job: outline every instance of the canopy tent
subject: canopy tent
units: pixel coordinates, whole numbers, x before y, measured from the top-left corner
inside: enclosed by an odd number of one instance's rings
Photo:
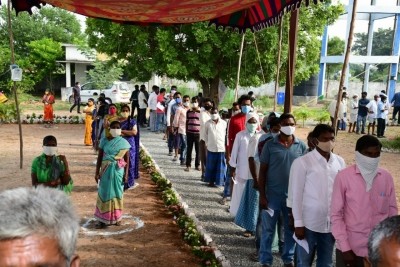
[[[25,11],[30,13],[33,6],[40,7],[41,4],[48,4],[76,13],[89,17],[108,19],[115,22],[134,24],[160,24],[164,25],[173,24],[191,23],[203,21],[207,21],[218,26],[229,27],[235,28],[242,32],[247,29],[254,31],[273,25],[278,22],[281,16],[286,12],[298,8],[303,0],[162,0],[121,0],[117,1],[103,0],[11,0],[13,8],[18,12]],[[304,0],[307,6],[311,0]],[[313,0],[315,4],[319,0]]]

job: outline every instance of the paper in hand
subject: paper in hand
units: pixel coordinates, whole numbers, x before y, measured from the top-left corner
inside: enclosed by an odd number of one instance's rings
[[[297,235],[293,234],[293,238],[298,245],[300,245],[309,255],[309,247],[308,243],[306,239],[299,240],[296,236]]]

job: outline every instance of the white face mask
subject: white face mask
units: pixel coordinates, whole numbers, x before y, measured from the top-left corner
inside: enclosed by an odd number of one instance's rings
[[[320,149],[325,152],[331,152],[335,145],[335,142],[331,140],[332,141],[322,142],[321,142],[318,140],[317,139],[318,143],[316,146]]]
[[[128,118],[129,116],[129,112],[121,112],[121,116],[124,118]]]
[[[364,179],[366,183],[366,191],[368,192],[372,187],[372,185],[373,181],[377,174],[378,170],[378,166],[380,161],[380,157],[374,158],[368,157],[356,151],[356,156],[355,158],[356,164],[361,173],[361,174]]]
[[[53,156],[57,154],[57,147],[51,146],[43,146],[43,153],[48,156]]]
[[[189,102],[183,102],[183,106],[188,107],[189,107]]]
[[[112,137],[116,137],[121,136],[121,129],[110,129],[110,133]]]
[[[281,126],[281,127],[280,131],[285,135],[289,136],[294,134],[295,130],[295,126]]]
[[[211,114],[211,119],[214,120],[218,120],[220,118],[219,114]]]
[[[240,113],[241,111],[242,110],[237,110],[233,112],[232,115],[233,116]]]
[[[193,104],[192,102],[192,107],[195,108],[196,108],[200,105],[196,102],[194,102]]]

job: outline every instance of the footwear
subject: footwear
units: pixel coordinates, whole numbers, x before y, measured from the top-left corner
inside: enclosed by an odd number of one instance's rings
[[[169,151],[168,156],[172,156],[172,152],[170,152]]]
[[[284,267],[294,267],[294,263],[292,261],[291,263],[285,264],[284,263]]]
[[[95,225],[95,228],[98,229],[103,229],[107,227],[107,225],[105,223],[101,222],[98,221]]]
[[[365,132],[361,132],[361,134],[365,134]]]
[[[248,231],[245,231],[243,234],[244,237],[251,237],[253,235],[252,232]]]
[[[189,172],[190,171],[190,167],[186,167],[184,170],[184,171]]]
[[[121,226],[122,225],[122,221],[118,221],[114,224],[117,226]]]
[[[81,114],[81,112],[76,112],[79,114]]]
[[[262,267],[269,267],[271,266],[267,264],[263,264]]]
[[[258,252],[253,252],[255,253],[251,253],[249,256],[249,258],[251,261],[258,262],[259,262],[259,256]]]
[[[175,157],[171,160],[173,161],[177,161],[178,160],[177,156],[173,156]]]
[[[201,171],[201,168],[199,167],[195,167],[195,170],[200,171]]]
[[[224,205],[228,204],[227,203],[227,198],[223,197],[219,202],[219,204]]]
[[[186,166],[186,163],[182,161],[181,160],[180,166]]]

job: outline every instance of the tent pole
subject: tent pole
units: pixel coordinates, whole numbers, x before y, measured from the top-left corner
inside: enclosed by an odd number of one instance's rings
[[[282,17],[279,23],[279,37],[278,48],[277,63],[276,76],[274,92],[274,100],[273,109],[274,113],[276,111],[277,103],[277,93],[279,86],[280,67],[281,63],[282,45],[283,24],[283,19]]]
[[[293,93],[293,88],[295,73],[296,51],[297,44],[298,30],[298,24],[299,8],[291,12],[290,22],[289,39],[288,62],[286,80],[285,98],[284,109],[284,113],[290,113],[292,109]]]
[[[17,91],[16,81],[13,81],[13,89],[16,108],[17,118],[19,131],[20,147],[20,169],[24,168],[23,167],[23,141],[22,128],[21,121]],[[15,64],[14,42],[14,41],[11,22],[11,0],[8,0],[8,27],[10,44],[11,54],[11,64]]]
[[[349,33],[346,50],[341,75],[339,87],[335,112],[333,127],[335,129],[335,133],[337,136],[337,123],[339,107],[340,106],[343,89],[344,82],[348,65],[350,56],[353,38],[354,27],[354,23],[356,15],[356,12],[357,0],[351,0],[349,3],[353,2],[352,14]]]
[[[238,91],[239,85],[240,73],[242,57],[244,44],[245,36],[245,31],[242,36],[242,38],[240,50],[239,60],[238,64],[237,79],[236,83],[235,96],[234,101],[236,102],[238,98]]]

